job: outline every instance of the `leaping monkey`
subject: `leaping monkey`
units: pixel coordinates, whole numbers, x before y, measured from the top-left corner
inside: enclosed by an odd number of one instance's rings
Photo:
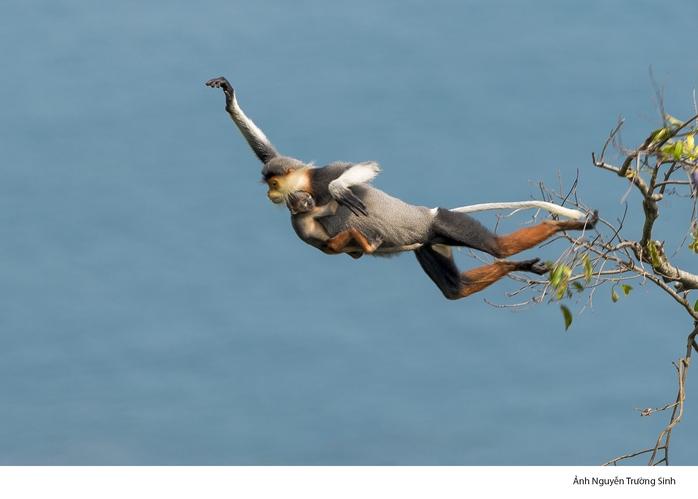
[[[538,258],[521,261],[497,260],[493,263],[464,272],[459,271],[453,259],[452,246],[462,246],[482,251],[499,259],[509,257],[539,244],[560,231],[592,229],[598,220],[597,211],[587,220],[546,220],[535,226],[520,229],[506,235],[496,235],[465,212],[493,209],[536,207],[570,218],[582,218],[584,213],[545,202],[496,203],[452,209],[432,208],[410,205],[367,184],[381,171],[375,161],[356,164],[337,162],[319,168],[290,157],[281,156],[264,134],[242,111],[237,102],[234,89],[224,77],[209,80],[205,85],[223,90],[226,98],[226,110],[253,151],[263,164],[262,177],[269,188],[267,195],[274,204],[285,203],[290,208],[292,224],[298,236],[307,243],[331,254],[347,253],[356,259],[364,254],[387,256],[412,250],[423,269],[447,299],[456,300],[480,291],[513,271],[524,271],[542,275],[549,270]]]

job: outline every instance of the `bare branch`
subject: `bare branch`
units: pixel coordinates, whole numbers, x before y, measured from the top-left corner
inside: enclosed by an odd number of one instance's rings
[[[663,108],[663,90],[651,77],[664,127],[653,131],[637,149],[624,149],[620,143],[620,132],[625,120],[620,120],[607,139],[598,158],[592,153],[593,164],[598,168],[628,180],[631,188],[640,192],[643,221],[641,233],[629,238],[625,236],[625,220],[630,206],[625,203],[623,216],[614,223],[601,218],[593,232],[588,231],[578,237],[567,234],[560,236],[571,243],[554,264],[548,279],[532,280],[528,277],[512,277],[525,285],[508,296],[517,296],[526,291],[532,292],[531,298],[513,305],[500,305],[499,307],[527,308],[544,301],[559,301],[576,297],[577,302],[584,301],[583,309],[593,306],[594,293],[603,285],[611,285],[613,301],[630,292],[629,282],[638,281],[640,285],[652,284],[665,293],[684,310],[691,322],[698,325],[698,313],[688,300],[688,291],[698,288],[698,275],[683,270],[672,264],[664,243],[654,240],[652,236],[660,215],[658,202],[666,196],[692,196],[693,202],[687,233],[691,238],[691,247],[698,252],[698,193],[689,174],[698,168],[698,148],[693,149],[693,134],[698,135],[698,112],[688,120],[681,122],[667,115]],[[685,397],[685,383],[692,350],[698,351],[698,327],[687,337],[687,355],[674,364],[678,373],[678,391],[675,401],[660,408],[639,410],[645,416],[671,410],[670,421],[657,439],[653,447],[608,461],[605,465],[615,464],[624,459],[650,454],[649,465],[669,464],[668,452],[673,428],[682,419]],[[588,210],[577,197],[577,177],[570,190],[563,191],[563,181],[559,178],[558,190],[549,190],[542,183],[538,184],[543,200],[557,200],[576,208]],[[618,168],[606,160],[608,146],[613,147],[626,157]],[[694,91],[694,107],[698,107]]]

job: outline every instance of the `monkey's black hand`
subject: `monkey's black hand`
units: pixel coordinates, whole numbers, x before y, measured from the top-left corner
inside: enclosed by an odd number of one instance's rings
[[[213,88],[222,88],[227,98],[232,99],[234,93],[234,89],[227,80],[227,79],[223,77],[218,77],[220,78],[215,78],[210,80],[206,82],[206,86]]]
[[[540,258],[536,258],[534,259],[517,262],[517,266],[516,271],[522,271],[531,272],[540,275],[544,275],[550,270],[545,263],[540,263]]]
[[[356,196],[351,190],[345,187],[338,188],[331,189],[332,194],[337,203],[348,208],[353,213],[358,216],[363,215],[368,217],[368,212],[363,201]]]

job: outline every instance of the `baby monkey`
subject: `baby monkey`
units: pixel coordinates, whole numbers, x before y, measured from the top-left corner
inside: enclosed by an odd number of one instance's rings
[[[378,235],[370,242],[366,236],[357,229],[352,227],[339,233],[335,237],[330,237],[326,230],[316,219],[322,217],[334,215],[339,207],[338,203],[333,200],[322,206],[317,206],[315,200],[311,194],[305,191],[296,191],[287,196],[287,205],[292,214],[291,220],[294,230],[303,241],[320,249],[327,254],[337,254],[345,252],[353,258],[358,259],[364,254],[372,254],[384,240]],[[360,247],[362,251],[347,251],[347,247],[356,246]]]

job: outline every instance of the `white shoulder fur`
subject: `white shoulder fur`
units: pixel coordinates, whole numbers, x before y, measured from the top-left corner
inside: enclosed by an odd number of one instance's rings
[[[329,183],[328,187],[331,195],[335,198],[340,197],[342,193],[351,186],[369,182],[375,178],[380,171],[379,165],[375,162],[364,162],[353,166],[336,179]]]

